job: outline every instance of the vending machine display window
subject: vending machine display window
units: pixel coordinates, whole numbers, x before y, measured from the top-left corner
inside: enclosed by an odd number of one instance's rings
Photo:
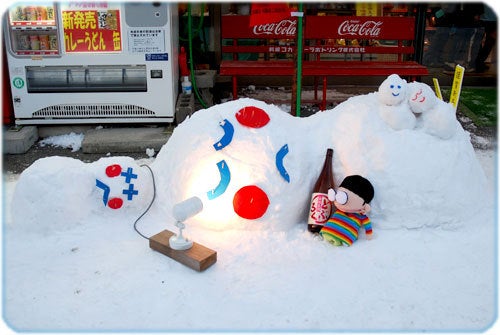
[[[58,30],[55,13],[57,9],[54,4],[40,4],[36,5],[18,5],[10,8],[8,12],[11,48],[14,53],[19,56],[32,56],[36,55],[51,56],[58,56],[60,52],[58,37]]]
[[[147,92],[147,77],[145,65],[118,65],[108,66],[90,65],[88,66],[30,66],[26,67],[27,79],[27,87],[28,93],[50,93],[73,92]]]

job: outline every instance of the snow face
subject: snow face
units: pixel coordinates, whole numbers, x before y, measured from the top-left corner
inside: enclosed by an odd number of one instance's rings
[[[421,125],[427,133],[443,139],[448,139],[452,137],[460,126],[456,118],[456,112],[454,107],[451,103],[447,103],[437,98],[437,97],[432,90],[427,84],[414,82],[409,84],[410,90],[409,88],[410,95],[409,102],[411,109],[414,113],[420,114],[421,121]]]
[[[405,102],[407,98],[407,82],[396,74],[392,74],[383,81],[379,87],[378,92],[379,96],[379,100],[382,105],[392,106],[399,105]]]
[[[439,100],[435,94],[430,86],[424,83],[414,82],[408,84],[409,92],[409,96],[408,101],[410,105],[411,109],[413,113],[419,114],[430,111],[435,108]]]
[[[416,119],[414,115],[411,111],[407,101],[408,89],[407,81],[394,74],[386,78],[379,87],[378,92],[378,98],[379,104],[375,104],[378,108],[378,112],[380,116],[389,126],[395,130],[412,129],[416,126]]]

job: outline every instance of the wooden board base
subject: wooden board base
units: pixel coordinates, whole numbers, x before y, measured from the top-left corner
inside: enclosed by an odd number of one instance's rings
[[[215,263],[217,259],[217,252],[204,246],[194,242],[192,248],[185,250],[175,250],[170,247],[169,242],[170,237],[176,234],[168,230],[167,229],[149,238],[149,242],[150,248],[163,254],[197,271],[203,271]]]

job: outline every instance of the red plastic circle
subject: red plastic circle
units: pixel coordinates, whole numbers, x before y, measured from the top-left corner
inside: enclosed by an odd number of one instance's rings
[[[246,186],[237,191],[233,199],[233,208],[236,214],[243,218],[251,220],[257,219],[263,216],[267,210],[270,203],[266,193],[261,189],[256,186],[252,185],[250,186]]]
[[[123,204],[123,200],[120,198],[110,198],[108,202],[108,206],[113,209],[117,209],[121,208]]]
[[[109,165],[106,169],[106,174],[107,176],[112,178],[113,177],[119,176],[121,174],[122,170],[121,166],[117,164],[112,164],[114,165]]]
[[[266,125],[270,120],[269,115],[263,110],[257,107],[253,106],[248,106],[239,110],[235,115],[237,120],[241,125],[246,126],[252,128],[260,128]]]

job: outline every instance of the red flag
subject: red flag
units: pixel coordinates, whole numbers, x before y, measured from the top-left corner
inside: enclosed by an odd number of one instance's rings
[[[290,13],[291,11],[287,3],[275,2],[277,3],[252,3],[251,6],[250,22],[250,26],[254,26],[267,23],[274,23],[290,17]]]

